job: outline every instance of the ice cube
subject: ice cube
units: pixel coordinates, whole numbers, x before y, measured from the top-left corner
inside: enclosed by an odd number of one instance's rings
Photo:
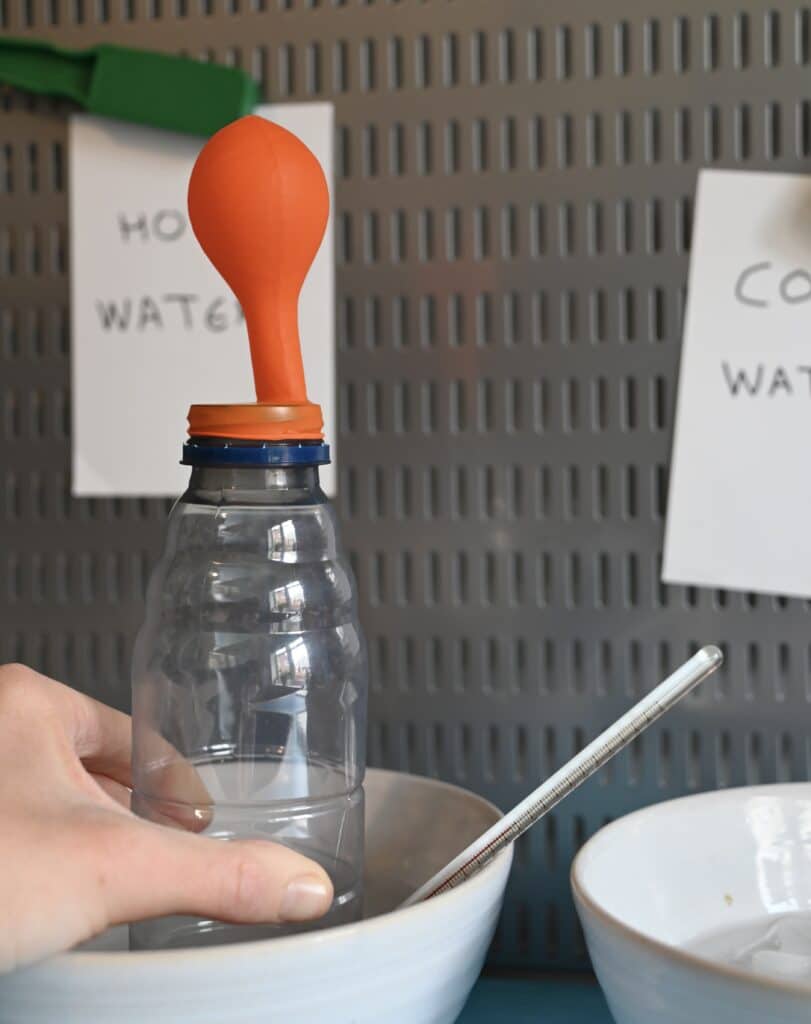
[[[803,915],[793,914],[778,919],[774,925],[775,940],[776,948],[782,952],[811,957],[811,921]]]
[[[751,954],[751,968],[759,973],[784,978],[803,978],[811,976],[811,955],[803,955],[768,949],[761,949]]]

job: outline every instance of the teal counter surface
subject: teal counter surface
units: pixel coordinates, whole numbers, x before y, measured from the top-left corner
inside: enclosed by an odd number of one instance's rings
[[[600,990],[592,976],[573,974],[569,976],[558,975],[533,978],[482,978],[476,986],[457,1024],[613,1024],[613,1020]]]

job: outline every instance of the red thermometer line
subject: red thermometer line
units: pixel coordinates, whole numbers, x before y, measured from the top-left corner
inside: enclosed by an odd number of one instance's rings
[[[500,850],[513,842],[649,726],[674,706],[723,663],[723,654],[717,646],[705,646],[561,768],[412,894],[402,905],[409,906],[453,888],[482,869]]]

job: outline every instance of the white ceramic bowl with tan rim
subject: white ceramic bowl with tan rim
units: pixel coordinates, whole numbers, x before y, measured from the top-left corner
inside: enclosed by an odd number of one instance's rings
[[[724,790],[675,800],[628,815],[603,829],[584,846],[574,861],[571,878],[575,901],[596,972],[617,1024],[805,1024],[811,1019],[811,980],[762,976],[693,952],[691,947],[706,935],[789,914],[811,912],[811,785],[805,783]]]
[[[391,909],[498,818],[498,810],[482,798],[452,785],[398,773],[370,771],[367,778],[367,919],[358,923],[296,936],[210,948],[131,953],[124,950],[125,932],[118,928],[100,939],[94,951],[74,951],[0,978],[0,1023],[10,1024],[240,1024],[450,1024],[456,1019],[479,973],[496,924],[511,863],[511,850],[504,851],[481,873],[450,892],[403,911]]]

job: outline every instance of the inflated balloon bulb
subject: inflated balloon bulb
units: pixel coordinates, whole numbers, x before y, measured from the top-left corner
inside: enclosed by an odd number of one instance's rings
[[[259,838],[279,841],[318,861],[332,877],[336,899],[317,927],[355,920],[361,912],[367,664],[357,613],[355,582],[339,543],[335,514],[319,486],[318,467],[330,461],[319,407],[307,398],[298,330],[298,294],[327,226],[328,188],[317,159],[292,133],[253,115],[235,122],[214,135],[199,154],[189,184],[189,215],[197,240],[242,304],[248,330],[257,402],[191,406],[183,462],[191,467],[190,486],[171,512],[166,548],[150,582],[145,620],[136,644],[133,667],[134,810],[153,821],[191,828],[221,838]],[[290,931],[277,927],[243,927],[179,916],[132,925],[133,946],[152,948],[232,941]]]
[[[308,401],[298,331],[298,300],[302,284],[324,235],[330,206],[327,184],[317,158],[291,133],[255,115],[236,122],[216,134],[201,151],[190,178],[188,201],[191,224],[201,246],[240,301],[248,329],[257,400],[256,405],[192,406],[189,419],[191,436],[225,436],[255,440],[322,439],[321,408]]]

